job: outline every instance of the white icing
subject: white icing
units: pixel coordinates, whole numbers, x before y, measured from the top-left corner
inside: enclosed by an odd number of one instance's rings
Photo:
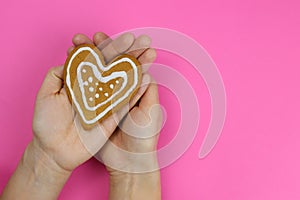
[[[88,80],[91,84],[93,80],[93,78],[91,77],[89,77]]]
[[[108,97],[108,93],[104,93],[105,96]]]
[[[95,84],[97,87],[99,85],[97,81]]]
[[[110,84],[110,88],[113,89],[114,87],[114,85],[112,84]]]
[[[98,89],[101,91],[103,91],[103,88],[101,87]]]
[[[89,101],[93,101],[93,98],[91,97],[90,96]]]
[[[92,92],[94,91],[94,88],[93,87],[89,87],[89,91]]]
[[[129,95],[137,85],[138,77],[138,72],[136,64],[132,60],[128,58],[123,58],[105,67],[102,64],[97,54],[89,47],[82,47],[77,50],[72,56],[68,64],[67,69],[66,83],[72,97],[74,103],[77,109],[83,120],[86,124],[90,124],[94,123],[104,116],[108,112],[117,105],[129,96]],[[89,51],[96,59],[97,65],[102,71],[106,71],[118,64],[124,62],[129,62],[132,67],[134,74],[134,78],[132,86],[128,89],[124,95],[115,101],[111,104],[94,118],[90,120],[87,120],[81,108],[79,103],[77,101],[71,86],[70,74],[70,70],[71,64],[76,56],[83,51]],[[85,108],[89,110],[96,110],[100,106],[106,103],[123,90],[127,83],[127,76],[126,72],[113,72],[110,76],[102,77],[99,71],[96,66],[89,62],[81,62],[77,70],[77,77],[82,95],[82,99],[84,103]],[[101,103],[94,107],[90,108],[87,104],[86,99],[84,95],[84,91],[83,87],[84,83],[82,81],[81,74],[79,70],[86,65],[91,67],[96,77],[100,77],[99,80],[105,83],[112,79],[119,78],[123,78],[123,83],[120,89],[104,102]],[[89,77],[89,79],[91,78],[93,77]]]
[[[83,83],[84,86],[88,86],[88,82],[86,81],[84,82]]]
[[[99,98],[100,96],[97,92],[95,95],[95,98]]]
[[[119,80],[116,80],[116,84],[119,84]]]
[[[83,69],[82,72],[85,73],[86,73],[86,69]]]

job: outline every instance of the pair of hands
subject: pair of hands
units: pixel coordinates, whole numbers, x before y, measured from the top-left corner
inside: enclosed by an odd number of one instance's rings
[[[61,172],[70,172],[78,166],[86,161],[96,154],[104,163],[108,163],[107,168],[111,175],[122,173],[122,169],[115,169],[109,166],[122,166],[129,162],[127,157],[115,150],[111,147],[116,147],[129,152],[140,153],[155,151],[158,135],[162,120],[161,110],[159,108],[159,101],[157,87],[150,75],[147,72],[149,65],[156,59],[156,51],[150,47],[151,39],[147,36],[140,36],[136,38],[131,33],[126,33],[113,40],[109,38],[106,34],[99,32],[93,35],[93,40],[82,34],[78,34],[73,37],[73,42],[74,46],[69,48],[68,53],[70,53],[75,46],[82,44],[94,44],[99,48],[107,62],[119,55],[124,53],[132,55],[137,58],[142,65],[143,76],[142,79],[142,84],[137,93],[129,103],[129,114],[128,107],[120,110],[97,125],[97,129],[91,131],[91,133],[85,132],[77,121],[78,116],[70,103],[63,84],[63,66],[52,68],[48,73],[37,95],[33,123],[34,138],[31,145],[49,159],[48,167]],[[135,136],[144,135],[147,137],[141,138]],[[146,163],[136,163],[133,165],[142,165]],[[145,128],[135,128],[141,126]]]
[[[135,56],[142,65],[143,72],[142,83],[137,93],[126,106],[96,125],[92,130],[86,130],[81,126],[79,117],[73,108],[66,93],[63,82],[63,66],[52,68],[48,73],[38,93],[36,100],[33,123],[34,136],[32,141],[27,147],[14,173],[0,196],[0,199],[56,199],[71,173],[75,168],[93,156],[103,161],[110,173],[110,186],[109,199],[161,199],[160,174],[157,165],[157,161],[155,152],[158,136],[162,121],[162,114],[160,108],[157,87],[152,78],[147,72],[150,63],[154,61],[156,54],[155,50],[150,48],[150,38],[146,36],[141,36],[135,39],[133,35],[129,33],[124,34],[113,40],[103,33],[96,33],[92,40],[81,34],[75,35],[73,39],[74,46],[93,42],[101,51],[107,63],[120,54],[126,53]],[[70,47],[69,52],[75,47]],[[142,158],[135,155],[143,155]],[[132,172],[143,172],[141,173],[130,173]]]

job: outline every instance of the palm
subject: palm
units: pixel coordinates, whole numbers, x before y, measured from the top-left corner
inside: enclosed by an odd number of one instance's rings
[[[78,132],[74,123],[74,117],[75,115],[68,98],[64,92],[60,94],[43,98],[38,96],[36,101],[34,118],[33,123],[33,129],[38,142],[42,148],[55,158],[57,158],[56,162],[65,169],[69,170],[73,169],[78,165],[86,160],[89,154],[84,147],[80,140]]]
[[[125,123],[133,123],[127,118],[131,117],[133,121],[137,123],[137,126],[146,126],[150,123],[149,116],[145,113],[138,107],[135,107],[124,120],[122,124],[115,131],[110,139],[112,143],[116,145],[118,147],[130,152],[139,153],[143,153],[155,150],[155,146],[157,138],[157,136],[155,132],[158,128],[160,123],[159,122],[155,122],[156,124],[150,128],[149,127],[145,128],[143,128],[143,135],[147,134],[149,137],[145,138],[137,136],[140,134],[139,130],[131,129],[130,133],[127,132],[129,131],[123,128],[124,127],[129,126]]]

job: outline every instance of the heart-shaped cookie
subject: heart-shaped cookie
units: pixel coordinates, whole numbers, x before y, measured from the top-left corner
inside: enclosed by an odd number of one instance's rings
[[[64,74],[66,89],[69,98],[75,107],[81,118],[83,123],[89,127],[99,121],[103,120],[126,104],[135,93],[141,82],[141,71],[139,62],[133,56],[127,55],[120,55],[107,65],[104,64],[104,59],[98,48],[92,45],[86,44],[76,47],[69,55],[65,63],[64,70]]]

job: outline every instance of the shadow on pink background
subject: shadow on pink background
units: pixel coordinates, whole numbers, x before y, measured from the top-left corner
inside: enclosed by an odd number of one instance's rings
[[[178,70],[189,79],[200,101],[201,119],[199,131],[193,143],[183,156],[174,163],[161,171],[163,199],[215,199],[246,200],[284,199],[293,200],[300,199],[300,163],[299,159],[300,149],[300,94],[299,90],[300,82],[300,1],[267,1],[251,0],[243,1],[233,0],[223,1],[219,0],[205,1],[127,1],[123,3],[116,1],[19,1],[1,1],[0,12],[1,59],[0,90],[0,191],[2,190],[15,168],[26,146],[32,137],[31,126],[35,96],[46,73],[49,68],[64,63],[67,48],[71,45],[71,37],[78,32],[92,36],[94,32],[101,31],[112,34],[139,27],[157,26],[177,30],[194,38],[208,51],[218,66],[225,85],[227,96],[227,117],[223,132],[214,150],[203,160],[198,160],[198,152],[208,127],[210,116],[210,97],[201,76],[193,75],[191,65],[159,52],[157,62],[171,66]],[[60,199],[108,199],[108,176],[102,164],[92,159],[74,171],[61,194]],[[160,98],[170,117],[161,134],[160,146],[167,144],[176,134],[179,113],[177,102],[166,89],[160,87]]]

